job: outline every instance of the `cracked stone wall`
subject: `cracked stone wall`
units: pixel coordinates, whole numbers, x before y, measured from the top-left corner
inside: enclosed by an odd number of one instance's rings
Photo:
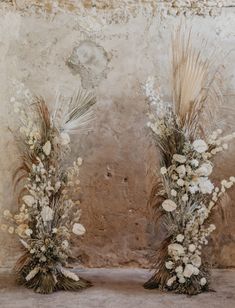
[[[12,81],[14,79],[24,83],[32,92],[42,96],[49,101],[52,108],[58,91],[70,96],[81,84],[84,88],[96,90],[97,95],[96,116],[91,132],[73,137],[74,147],[71,159],[79,154],[85,159],[81,170],[83,222],[87,230],[85,236],[74,243],[74,252],[84,265],[96,267],[107,266],[131,266],[148,267],[147,252],[159,241],[160,236],[149,222],[146,207],[153,172],[157,164],[157,154],[146,126],[147,119],[146,114],[147,108],[141,87],[149,75],[156,75],[166,95],[169,95],[169,53],[171,33],[185,15],[188,25],[208,39],[210,45],[221,48],[221,56],[218,60],[224,65],[223,77],[226,88],[227,112],[221,116],[221,124],[226,131],[234,130],[234,119],[228,108],[234,104],[235,12],[233,1],[92,1],[32,1],[17,0],[0,2],[0,125],[1,129],[0,140],[0,208],[14,208],[15,200],[11,183],[12,174],[17,165],[17,151],[11,134],[8,128],[15,126],[12,118],[10,98],[13,94]],[[221,223],[220,213],[216,218],[218,226],[209,249],[213,264],[219,267],[235,266],[235,211],[233,199],[235,192],[233,188],[226,210],[227,224]],[[20,249],[14,238],[0,233],[0,266],[9,267],[20,253]],[[215,180],[235,174],[234,146],[232,146],[222,159],[218,160]],[[196,8],[200,4],[201,10]]]

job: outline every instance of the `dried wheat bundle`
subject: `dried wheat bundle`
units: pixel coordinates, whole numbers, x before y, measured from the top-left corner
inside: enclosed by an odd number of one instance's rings
[[[57,102],[54,113],[50,113],[46,103],[42,98],[32,97],[28,91],[24,89],[25,99],[21,102],[15,98],[11,100],[18,115],[19,123],[19,128],[16,135],[17,141],[22,157],[22,164],[16,171],[14,175],[14,186],[23,181],[23,188],[19,193],[19,209],[17,213],[12,213],[8,210],[3,211],[8,223],[1,226],[3,230],[8,230],[10,234],[16,233],[23,245],[24,253],[16,263],[15,269],[20,283],[40,293],[50,293],[57,290],[77,290],[92,286],[90,282],[83,279],[73,272],[67,269],[68,261],[71,256],[71,240],[72,234],[82,236],[85,232],[83,225],[79,223],[81,212],[77,198],[79,190],[79,169],[83,159],[78,158],[71,168],[65,168],[64,161],[70,150],[70,134],[75,132],[85,125],[89,117],[90,109],[95,102],[94,96],[81,90],[72,98],[69,104],[64,104]]]
[[[213,53],[207,58],[203,58],[203,52],[207,44],[202,40],[198,40],[199,48],[195,48],[192,43],[191,33],[186,34],[179,29],[175,32],[172,42],[172,103],[164,102],[160,92],[154,90],[154,79],[149,78],[145,86],[146,95],[150,104],[151,109],[149,126],[153,132],[153,137],[160,152],[161,176],[157,179],[152,191],[149,202],[152,210],[152,217],[164,226],[166,233],[165,238],[155,253],[153,260],[154,275],[145,284],[145,288],[158,288],[193,295],[209,289],[210,278],[209,267],[203,253],[204,246],[208,244],[208,237],[215,227],[211,222],[213,211],[219,208],[221,204],[226,201],[226,189],[230,188],[235,182],[235,177],[231,176],[228,180],[222,180],[220,188],[215,186],[210,179],[214,167],[213,162],[214,156],[228,148],[228,142],[235,137],[235,133],[222,137],[222,130],[218,129],[210,133],[209,132],[216,118],[219,107],[223,102],[223,97],[221,93],[218,67],[214,68],[215,62]]]

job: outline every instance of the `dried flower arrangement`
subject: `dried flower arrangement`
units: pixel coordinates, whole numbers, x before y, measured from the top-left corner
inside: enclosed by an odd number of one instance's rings
[[[16,171],[14,175],[14,184],[18,185],[23,179],[24,183],[23,189],[20,189],[18,200],[19,204],[19,211],[13,214],[8,210],[4,210],[4,216],[8,223],[1,226],[3,230],[17,234],[23,246],[24,253],[16,263],[15,268],[19,283],[40,293],[50,293],[57,290],[77,290],[91,286],[92,284],[66,268],[70,257],[72,257],[70,241],[73,233],[81,237],[85,232],[85,228],[79,222],[81,212],[77,198],[79,189],[79,168],[82,163],[82,159],[78,158],[71,168],[64,168],[64,161],[70,150],[70,134],[76,133],[90,118],[91,107],[95,102],[94,95],[81,90],[70,100],[69,104],[62,104],[58,98],[54,112],[50,113],[47,104],[42,98],[34,97],[25,89],[25,102],[20,102],[13,97],[14,107],[19,116],[19,127],[16,138],[22,157],[22,164]]]
[[[172,62],[172,103],[164,102],[160,91],[154,89],[154,79],[150,77],[144,87],[151,111],[149,115],[150,119],[148,125],[152,130],[154,140],[160,151],[161,176],[157,177],[149,201],[153,218],[165,228],[166,235],[153,257],[153,263],[154,275],[144,284],[145,288],[153,289],[157,288],[192,295],[209,290],[210,275],[209,266],[203,247],[208,244],[208,237],[216,227],[211,222],[214,212],[221,208],[226,196],[226,189],[230,188],[235,182],[235,177],[231,176],[228,180],[222,180],[218,188],[209,180],[213,170],[213,159],[216,154],[228,148],[228,142],[235,138],[235,133],[223,137],[221,129],[211,131],[216,113],[223,100],[218,74],[214,73],[213,66],[213,56],[205,60],[202,55],[203,45],[198,49],[193,47],[191,34],[182,33],[182,29],[177,29],[173,37],[172,50],[173,57]]]

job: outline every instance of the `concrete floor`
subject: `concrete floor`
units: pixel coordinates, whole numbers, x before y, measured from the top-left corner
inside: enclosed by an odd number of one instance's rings
[[[13,276],[9,274],[9,271],[3,270],[0,271],[0,307],[3,308],[61,308],[94,308],[162,308],[191,308],[195,307],[204,308],[235,308],[235,270],[213,270],[213,282],[211,286],[216,292],[206,293],[191,297],[161,292],[157,290],[145,290],[142,285],[150,275],[148,271],[141,269],[89,269],[79,271],[84,278],[91,279],[95,285],[91,288],[78,293],[70,292],[59,292],[48,295],[40,295],[15,284]]]

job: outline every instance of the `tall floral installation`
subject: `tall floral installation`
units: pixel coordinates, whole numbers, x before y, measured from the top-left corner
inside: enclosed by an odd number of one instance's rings
[[[21,166],[17,169],[14,175],[14,186],[23,181],[23,189],[18,189],[19,193],[18,198],[19,208],[17,213],[12,213],[8,210],[4,210],[4,216],[8,223],[2,225],[2,229],[18,236],[25,253],[20,257],[15,266],[15,270],[19,283],[40,293],[51,293],[57,290],[78,290],[91,286],[91,282],[87,281],[68,269],[68,262],[72,256],[71,249],[71,241],[72,235],[82,236],[85,232],[84,226],[79,223],[81,212],[77,198],[80,189],[79,170],[83,160],[79,157],[72,167],[65,168],[65,160],[70,152],[70,135],[81,129],[90,118],[91,107],[95,102],[93,95],[81,90],[70,100],[69,104],[62,104],[58,98],[54,112],[50,112],[46,103],[42,98],[34,97],[18,83],[19,92],[24,90],[25,98],[23,102],[17,101],[14,96],[11,100],[18,115],[19,125],[16,135],[16,140],[20,150],[22,162]]]
[[[175,33],[172,40],[172,102],[165,102],[160,90],[155,90],[154,83],[154,78],[149,78],[144,87],[150,109],[148,126],[152,129],[153,137],[160,154],[160,176],[156,178],[156,182],[152,190],[149,202],[153,217],[164,229],[166,235],[155,252],[152,260],[153,276],[144,284],[145,288],[153,289],[158,288],[163,290],[192,295],[209,290],[210,276],[210,267],[207,261],[205,247],[208,243],[210,235],[216,228],[213,222],[213,214],[221,208],[226,199],[226,190],[232,187],[235,182],[235,176],[222,180],[218,187],[210,179],[214,168],[213,160],[215,156],[228,148],[228,142],[235,138],[235,133],[225,136],[220,128],[214,129],[214,118],[223,100],[217,66],[214,70],[214,57],[203,58],[203,52],[206,46],[202,39],[200,48],[194,48],[192,42],[192,35],[179,29]],[[200,43],[197,37],[197,43]]]

